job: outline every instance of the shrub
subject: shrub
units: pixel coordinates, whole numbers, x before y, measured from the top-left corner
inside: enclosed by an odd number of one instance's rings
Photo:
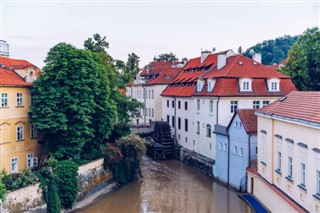
[[[24,170],[23,171],[23,172],[19,174],[8,174],[5,170],[1,172],[2,182],[4,183],[7,190],[11,191],[30,185],[32,185],[38,182],[38,178],[37,175],[28,168]]]
[[[116,141],[116,145],[121,151],[123,158],[123,160],[119,162],[115,162],[111,165],[111,169],[113,176],[115,180],[121,183],[125,183],[128,182],[133,179],[138,175],[141,175],[140,168],[140,162],[146,150],[145,145],[145,140],[134,134],[130,134],[130,135],[123,137]]]
[[[7,191],[7,190],[4,183],[2,181],[2,174],[0,174],[0,201],[4,201],[6,197]]]
[[[123,159],[123,157],[120,149],[119,148],[114,146],[113,144],[108,143],[106,144],[105,144],[103,148],[104,150],[104,169],[107,170],[109,169],[112,164],[120,163]]]

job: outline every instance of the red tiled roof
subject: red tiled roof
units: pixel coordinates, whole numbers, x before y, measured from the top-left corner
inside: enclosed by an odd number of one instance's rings
[[[216,79],[216,83],[212,92],[207,92],[207,85],[205,84],[201,92],[197,92],[194,88],[193,92],[187,91],[183,91],[186,87],[181,88],[181,86],[175,87],[167,87],[161,95],[166,96],[244,96],[282,96],[287,94],[292,91],[297,91],[289,76],[283,74],[254,61],[251,59],[241,55],[230,56],[227,60],[227,64],[218,71],[216,66],[217,62],[217,54],[210,54],[204,62],[204,63],[200,65],[200,57],[189,60],[185,67],[179,73],[172,83],[195,82],[200,78],[205,79]],[[241,78],[249,78],[253,79],[252,84],[252,92],[239,92],[239,82],[237,81]],[[280,78],[280,92],[268,92],[266,84],[266,80],[273,78]],[[196,70],[190,73],[190,68],[194,68],[203,67],[203,64],[211,64],[208,71],[204,71],[203,69],[199,72]]]
[[[282,65],[286,65],[289,59],[289,57],[288,57],[279,63]]]
[[[274,64],[272,65],[268,65],[266,66],[272,69],[275,70],[279,68],[279,65],[278,64]]]
[[[12,70],[0,68],[0,85],[3,86],[31,86],[31,83],[28,83],[23,80],[20,76],[13,71]]]
[[[178,86],[180,87],[171,86],[167,86],[167,88],[163,91],[161,95],[164,96],[172,96],[183,97],[187,97],[191,96],[196,88],[195,84],[193,82],[193,84],[189,86],[187,83],[184,87]]]
[[[261,113],[273,116],[280,116],[292,119],[315,123],[320,124],[320,92],[302,92],[294,91],[286,96],[276,101],[265,107],[257,110],[258,115]]]
[[[256,109],[238,109],[237,112],[240,119],[243,125],[244,126],[247,133],[257,133],[257,116],[255,114]]]
[[[3,57],[0,56],[0,64],[6,65],[4,66],[8,69],[10,69],[10,66],[14,67],[12,68],[15,69],[22,69],[33,66],[33,67],[37,67],[26,60],[16,59],[11,58]]]

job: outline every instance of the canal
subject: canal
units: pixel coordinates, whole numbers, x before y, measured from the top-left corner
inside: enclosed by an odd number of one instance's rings
[[[102,213],[106,212],[111,213],[176,213],[184,213],[235,212],[245,212],[252,213],[251,209],[239,198],[236,193],[213,181],[205,175],[196,171],[178,160],[155,161],[145,156],[141,164],[142,168],[143,178],[133,181],[117,190],[99,198],[91,205],[83,209],[76,211],[82,213]]]

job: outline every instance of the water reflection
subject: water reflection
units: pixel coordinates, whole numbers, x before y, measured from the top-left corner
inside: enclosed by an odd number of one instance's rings
[[[192,169],[181,162],[176,160],[158,161],[154,161],[145,156],[142,163],[142,171],[144,176],[141,180],[136,180],[126,185],[114,192],[101,198],[92,205],[77,212],[88,213],[96,212],[99,213],[105,212],[124,213],[133,213],[137,212],[150,213],[163,213],[184,212],[188,213],[203,212],[251,212],[248,206],[242,200],[237,197],[236,193],[227,189],[211,180],[206,176]]]

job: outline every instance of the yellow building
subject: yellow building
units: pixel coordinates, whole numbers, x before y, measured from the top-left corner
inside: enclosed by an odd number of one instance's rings
[[[31,84],[36,78],[39,69],[28,61],[8,58],[4,57],[0,57],[0,171],[5,170],[9,173],[18,173],[29,167],[30,168],[38,165],[38,158],[42,150],[42,146],[38,142],[36,129],[30,122],[28,114],[31,103]]]
[[[320,213],[320,104],[320,92],[291,92],[290,94],[261,109],[257,110],[256,114],[258,117],[258,169],[248,168],[248,192],[253,194],[272,212],[313,212]]]

